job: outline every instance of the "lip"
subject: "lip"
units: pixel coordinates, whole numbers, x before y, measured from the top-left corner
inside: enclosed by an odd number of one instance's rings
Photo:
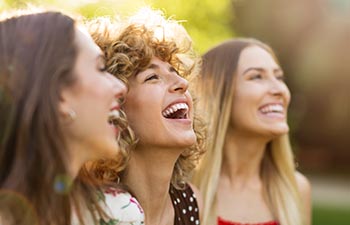
[[[281,102],[272,102],[265,104],[261,106],[258,108],[259,114],[263,115],[262,116],[274,119],[280,119],[284,120],[286,117],[286,109],[285,105]],[[281,112],[273,112],[263,113],[262,110],[263,108],[271,106],[275,106],[273,105],[278,105],[282,107],[283,109],[283,111]]]
[[[114,110],[118,110],[117,111],[121,109],[119,108],[121,108],[119,104],[115,105],[110,108],[110,111]]]
[[[162,111],[163,111],[169,107],[176,104],[181,103],[185,103],[189,108],[189,113],[191,109],[191,107],[188,100],[183,98],[180,99],[178,99],[172,102],[165,107]]]
[[[192,110],[192,107],[190,103],[189,105],[189,100],[186,98],[180,98],[182,99],[177,99],[168,104],[165,108],[164,107],[161,113],[163,118],[169,121],[171,121],[184,124],[184,125],[188,125],[192,124],[191,114]],[[187,118],[185,119],[170,119],[163,116],[162,112],[168,108],[176,104],[180,104],[178,103],[183,103],[187,105],[188,107]]]
[[[267,106],[274,105],[279,105],[283,107],[285,110],[285,106],[284,106],[283,102],[270,102],[272,103],[267,103],[259,107],[259,110]]]
[[[119,112],[121,108],[120,104],[119,103],[114,101],[112,104],[111,108],[109,109],[109,113],[114,112],[112,111],[117,111]],[[115,136],[116,137],[118,137],[120,132],[119,127],[113,124],[111,124],[109,123],[110,128],[112,129]]]

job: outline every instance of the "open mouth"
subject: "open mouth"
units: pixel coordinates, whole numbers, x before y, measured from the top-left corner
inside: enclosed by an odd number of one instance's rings
[[[118,110],[117,110],[114,109],[110,111],[108,118],[108,123],[115,126],[118,126],[119,121],[118,121],[120,117],[120,114]]]
[[[188,114],[189,108],[187,104],[185,103],[175,103],[177,104],[173,104],[167,107],[162,113],[163,116],[168,119],[186,119],[188,118]]]
[[[280,104],[270,104],[260,108],[259,111],[263,113],[263,114],[276,113],[280,114],[284,114],[284,107]]]

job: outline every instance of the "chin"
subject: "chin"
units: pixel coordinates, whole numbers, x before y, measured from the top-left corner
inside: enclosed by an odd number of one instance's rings
[[[103,151],[104,152],[103,157],[106,158],[112,158],[116,156],[119,152],[120,151],[120,147],[118,143],[115,141],[111,142],[107,145],[106,145]]]
[[[196,144],[197,139],[195,134],[194,133],[192,134],[182,138],[180,141],[181,141],[182,145],[181,147],[190,147],[194,145],[195,144]]]
[[[288,126],[286,127],[282,127],[278,129],[271,130],[271,134],[273,137],[273,138],[281,136],[289,133],[289,128]]]

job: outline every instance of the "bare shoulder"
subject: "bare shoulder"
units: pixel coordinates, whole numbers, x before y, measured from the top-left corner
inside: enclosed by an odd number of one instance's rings
[[[199,207],[199,211],[202,212],[203,206],[203,202],[202,195],[198,188],[194,185],[192,183],[188,183],[189,187],[190,186],[194,193],[196,197],[198,206]]]
[[[311,185],[308,179],[302,174],[300,172],[296,172],[295,174],[296,180],[298,187],[302,200],[304,211],[304,216],[306,224],[309,225],[311,224]]]
[[[309,181],[304,175],[299,172],[296,172],[295,174],[296,180],[298,187],[299,190],[302,196],[302,197],[306,197],[310,195],[311,191],[311,185]]]

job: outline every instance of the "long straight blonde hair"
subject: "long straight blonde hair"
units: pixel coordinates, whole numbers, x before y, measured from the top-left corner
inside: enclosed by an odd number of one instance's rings
[[[196,89],[200,97],[199,107],[208,122],[208,138],[206,146],[207,152],[201,161],[196,173],[193,178],[193,182],[198,186],[202,193],[204,198],[204,208],[202,225],[212,225],[217,224],[216,197],[217,189],[222,163],[223,151],[225,143],[226,133],[230,122],[232,102],[234,98],[234,92],[233,83],[238,61],[242,50],[250,46],[258,46],[269,52],[276,61],[278,63],[274,53],[270,47],[263,43],[254,39],[232,39],[217,46],[205,53],[203,57],[201,76],[197,83]],[[262,161],[260,174],[263,184],[263,192],[267,203],[275,219],[282,225],[303,225],[305,220],[302,211],[301,198],[298,189],[295,176],[295,168],[292,151],[290,145],[288,134],[276,138],[267,144],[264,157]]]

